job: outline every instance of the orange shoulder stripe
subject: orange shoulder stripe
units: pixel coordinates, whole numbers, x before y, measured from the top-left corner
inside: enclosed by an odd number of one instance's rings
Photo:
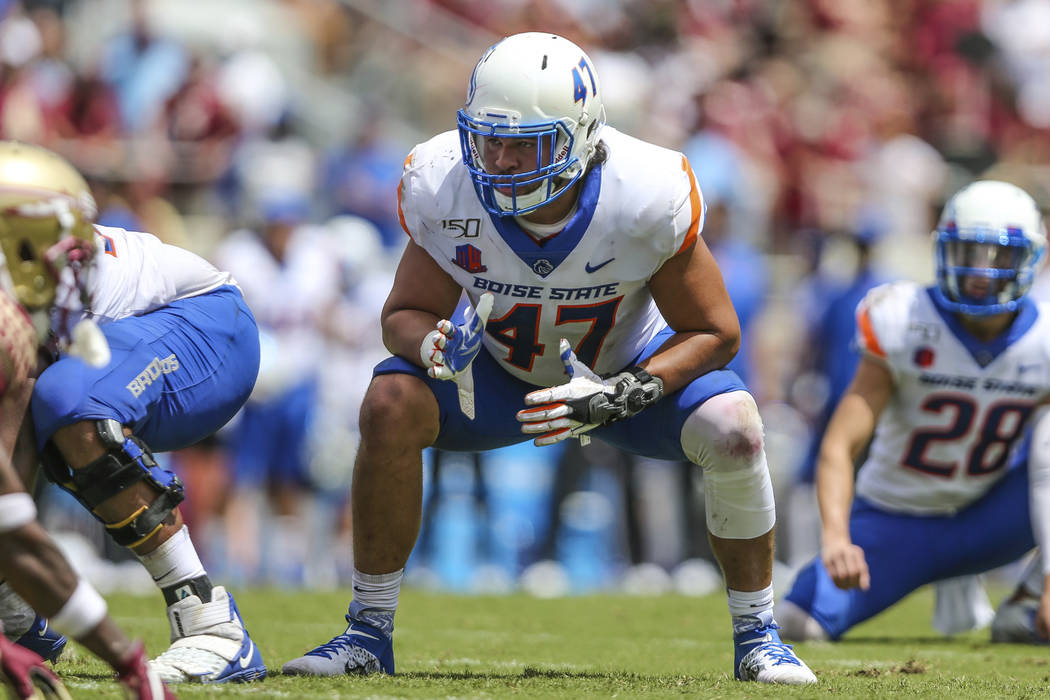
[[[687,158],[683,155],[682,160],[682,168],[688,175],[691,187],[690,198],[690,204],[692,215],[690,226],[682,244],[676,253],[676,255],[686,250],[695,243],[699,232],[699,226],[702,209],[702,198],[696,180],[695,176],[688,162]]]
[[[402,199],[403,181],[399,181],[397,188],[397,199],[398,217],[400,225],[407,235],[411,238],[411,234],[406,224],[402,207]],[[404,162],[403,168],[407,168],[412,159],[412,152],[406,158]]]
[[[857,321],[863,341],[864,346],[867,351],[881,358],[886,358],[886,353],[882,348],[874,331],[867,307],[863,307],[857,315]]]

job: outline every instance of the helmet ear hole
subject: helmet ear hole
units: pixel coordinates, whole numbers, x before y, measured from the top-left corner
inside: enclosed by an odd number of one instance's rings
[[[32,261],[36,259],[33,248],[29,241],[22,239],[20,242],[18,250],[19,258],[24,262]]]

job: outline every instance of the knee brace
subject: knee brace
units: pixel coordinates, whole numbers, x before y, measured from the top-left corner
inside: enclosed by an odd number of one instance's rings
[[[772,487],[764,450],[763,427],[755,402],[748,392],[736,391],[713,396],[694,411],[683,425],[681,439],[683,450],[689,459],[703,468],[707,527],[714,536],[729,539],[751,539],[769,532],[775,523],[775,508]]]
[[[147,445],[135,436],[125,436],[120,421],[105,419],[96,421],[96,430],[107,452],[81,469],[71,469],[59,453],[53,442],[49,441],[43,452],[42,459],[45,473],[49,479],[70,493],[104,524],[114,541],[125,547],[134,547],[153,535],[184,497],[183,483],[175,474],[159,467]],[[115,523],[105,523],[94,511],[103,502],[144,480],[160,492],[151,504],[141,507],[122,521]]]

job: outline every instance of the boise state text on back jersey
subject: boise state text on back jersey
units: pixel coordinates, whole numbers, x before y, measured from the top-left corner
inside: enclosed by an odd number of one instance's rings
[[[900,282],[875,287],[857,307],[857,341],[864,352],[885,361],[895,380],[895,392],[879,419],[868,457],[858,474],[856,494],[886,510],[922,514],[949,514],[981,498],[1005,473],[1010,454],[1035,406],[1050,394],[1050,308],[1027,299],[1011,327],[1002,336],[984,344],[963,330],[957,318],[934,303],[929,289],[913,283]]]
[[[202,258],[187,250],[166,244],[152,234],[96,225],[95,230],[97,252],[88,285],[90,306],[86,311],[81,308],[80,295],[72,285],[72,272],[67,268],[63,270],[52,324],[58,328],[60,314],[69,313],[68,323],[75,323],[81,316],[88,315],[100,324],[132,316],[142,315],[178,300],[207,293],[225,285],[237,285],[231,274],[219,270]]]
[[[692,245],[702,227],[705,207],[692,170],[682,154],[652,145],[605,126],[601,134],[609,155],[605,163],[590,170],[582,180],[576,209],[562,232],[539,243],[521,229],[513,218],[490,216],[481,205],[462,159],[457,131],[449,131],[415,147],[406,162],[399,192],[399,213],[404,230],[466,291],[473,305],[486,290],[495,296],[483,343],[490,354],[511,374],[535,385],[548,386],[565,382],[565,371],[559,356],[559,339],[567,338],[580,360],[602,375],[627,366],[665,325],[648,289],[648,280],[668,259]]]

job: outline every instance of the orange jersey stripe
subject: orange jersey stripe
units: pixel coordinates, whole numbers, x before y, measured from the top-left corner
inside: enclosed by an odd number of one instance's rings
[[[406,224],[402,207],[402,197],[403,181],[397,185],[397,197],[398,217],[401,226],[407,235],[411,238],[411,233]],[[403,168],[407,168],[412,159],[412,152],[406,158],[404,162]]]
[[[858,312],[857,321],[861,334],[862,342],[865,350],[881,358],[886,358],[886,354],[879,342],[873,328],[868,309],[865,307]]]
[[[702,209],[702,198],[693,172],[685,156],[682,157],[682,168],[688,175],[691,187],[690,198],[690,202],[692,217],[689,229],[683,242],[676,254],[680,253],[687,249],[694,244],[699,232],[699,226]]]

